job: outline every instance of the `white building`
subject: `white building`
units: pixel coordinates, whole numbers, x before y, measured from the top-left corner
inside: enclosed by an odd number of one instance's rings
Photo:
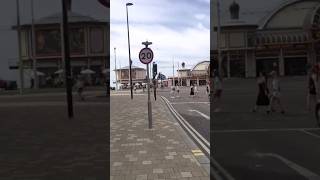
[[[210,65],[210,61],[203,61],[198,63],[191,69],[184,68],[184,66],[182,66],[182,68],[177,70],[177,74],[179,74],[173,78],[173,77],[172,76],[168,78],[168,85],[171,86],[173,85],[173,80],[174,78],[175,86],[179,85],[182,86],[186,86],[197,85],[202,86],[207,85],[209,79],[208,70],[208,69]]]
[[[134,66],[132,66],[131,68],[132,74],[132,84],[135,85],[136,83],[140,85],[141,85],[146,82],[146,69],[140,67]],[[117,81],[118,85],[122,85],[122,86],[126,87],[130,85],[129,82],[129,66],[127,66],[115,70],[116,76]]]

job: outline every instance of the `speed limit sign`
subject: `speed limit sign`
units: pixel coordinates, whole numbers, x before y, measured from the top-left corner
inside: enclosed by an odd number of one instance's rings
[[[139,54],[139,58],[141,62],[141,63],[146,64],[150,64],[148,63],[152,62],[153,58],[153,51],[149,48],[145,48],[141,49],[141,50]]]

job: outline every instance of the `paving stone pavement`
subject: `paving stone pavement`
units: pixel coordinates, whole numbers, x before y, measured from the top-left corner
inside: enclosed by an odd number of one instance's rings
[[[152,99],[153,123],[153,130],[148,130],[147,109],[147,96],[135,96],[132,101],[128,95],[123,96],[111,96],[110,103],[111,103],[110,142],[111,160],[110,158],[111,176],[110,180],[139,180],[162,179],[184,179],[205,180],[209,180],[209,174],[205,169],[196,159],[192,151],[185,138],[187,137],[177,133],[180,126],[172,116],[162,100],[158,99],[156,102]]]

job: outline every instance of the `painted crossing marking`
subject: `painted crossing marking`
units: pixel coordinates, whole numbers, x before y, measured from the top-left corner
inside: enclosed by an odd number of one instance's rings
[[[191,112],[196,112],[206,119],[209,120],[210,120],[210,116],[207,115],[197,110],[188,110]]]
[[[272,157],[278,159],[284,163],[289,167],[297,172],[301,175],[305,177],[310,180],[316,180],[320,179],[320,176],[317,174],[313,172],[308,169],[297,164],[279,155],[274,153],[255,153],[254,155],[258,157]]]
[[[312,136],[316,138],[319,138],[320,140],[320,135],[306,131],[307,130],[301,130],[302,132]]]
[[[280,128],[278,129],[249,129],[233,130],[213,130],[214,133],[237,133],[254,132],[271,132],[275,131],[273,132],[290,131],[305,131],[316,130],[320,130],[320,128]]]

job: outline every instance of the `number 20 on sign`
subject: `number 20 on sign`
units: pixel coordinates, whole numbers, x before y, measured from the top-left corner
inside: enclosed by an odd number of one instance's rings
[[[153,51],[149,48],[145,48],[141,49],[141,50],[139,54],[139,58],[141,62],[141,63],[146,64],[150,64],[148,63],[152,62],[153,58]]]

